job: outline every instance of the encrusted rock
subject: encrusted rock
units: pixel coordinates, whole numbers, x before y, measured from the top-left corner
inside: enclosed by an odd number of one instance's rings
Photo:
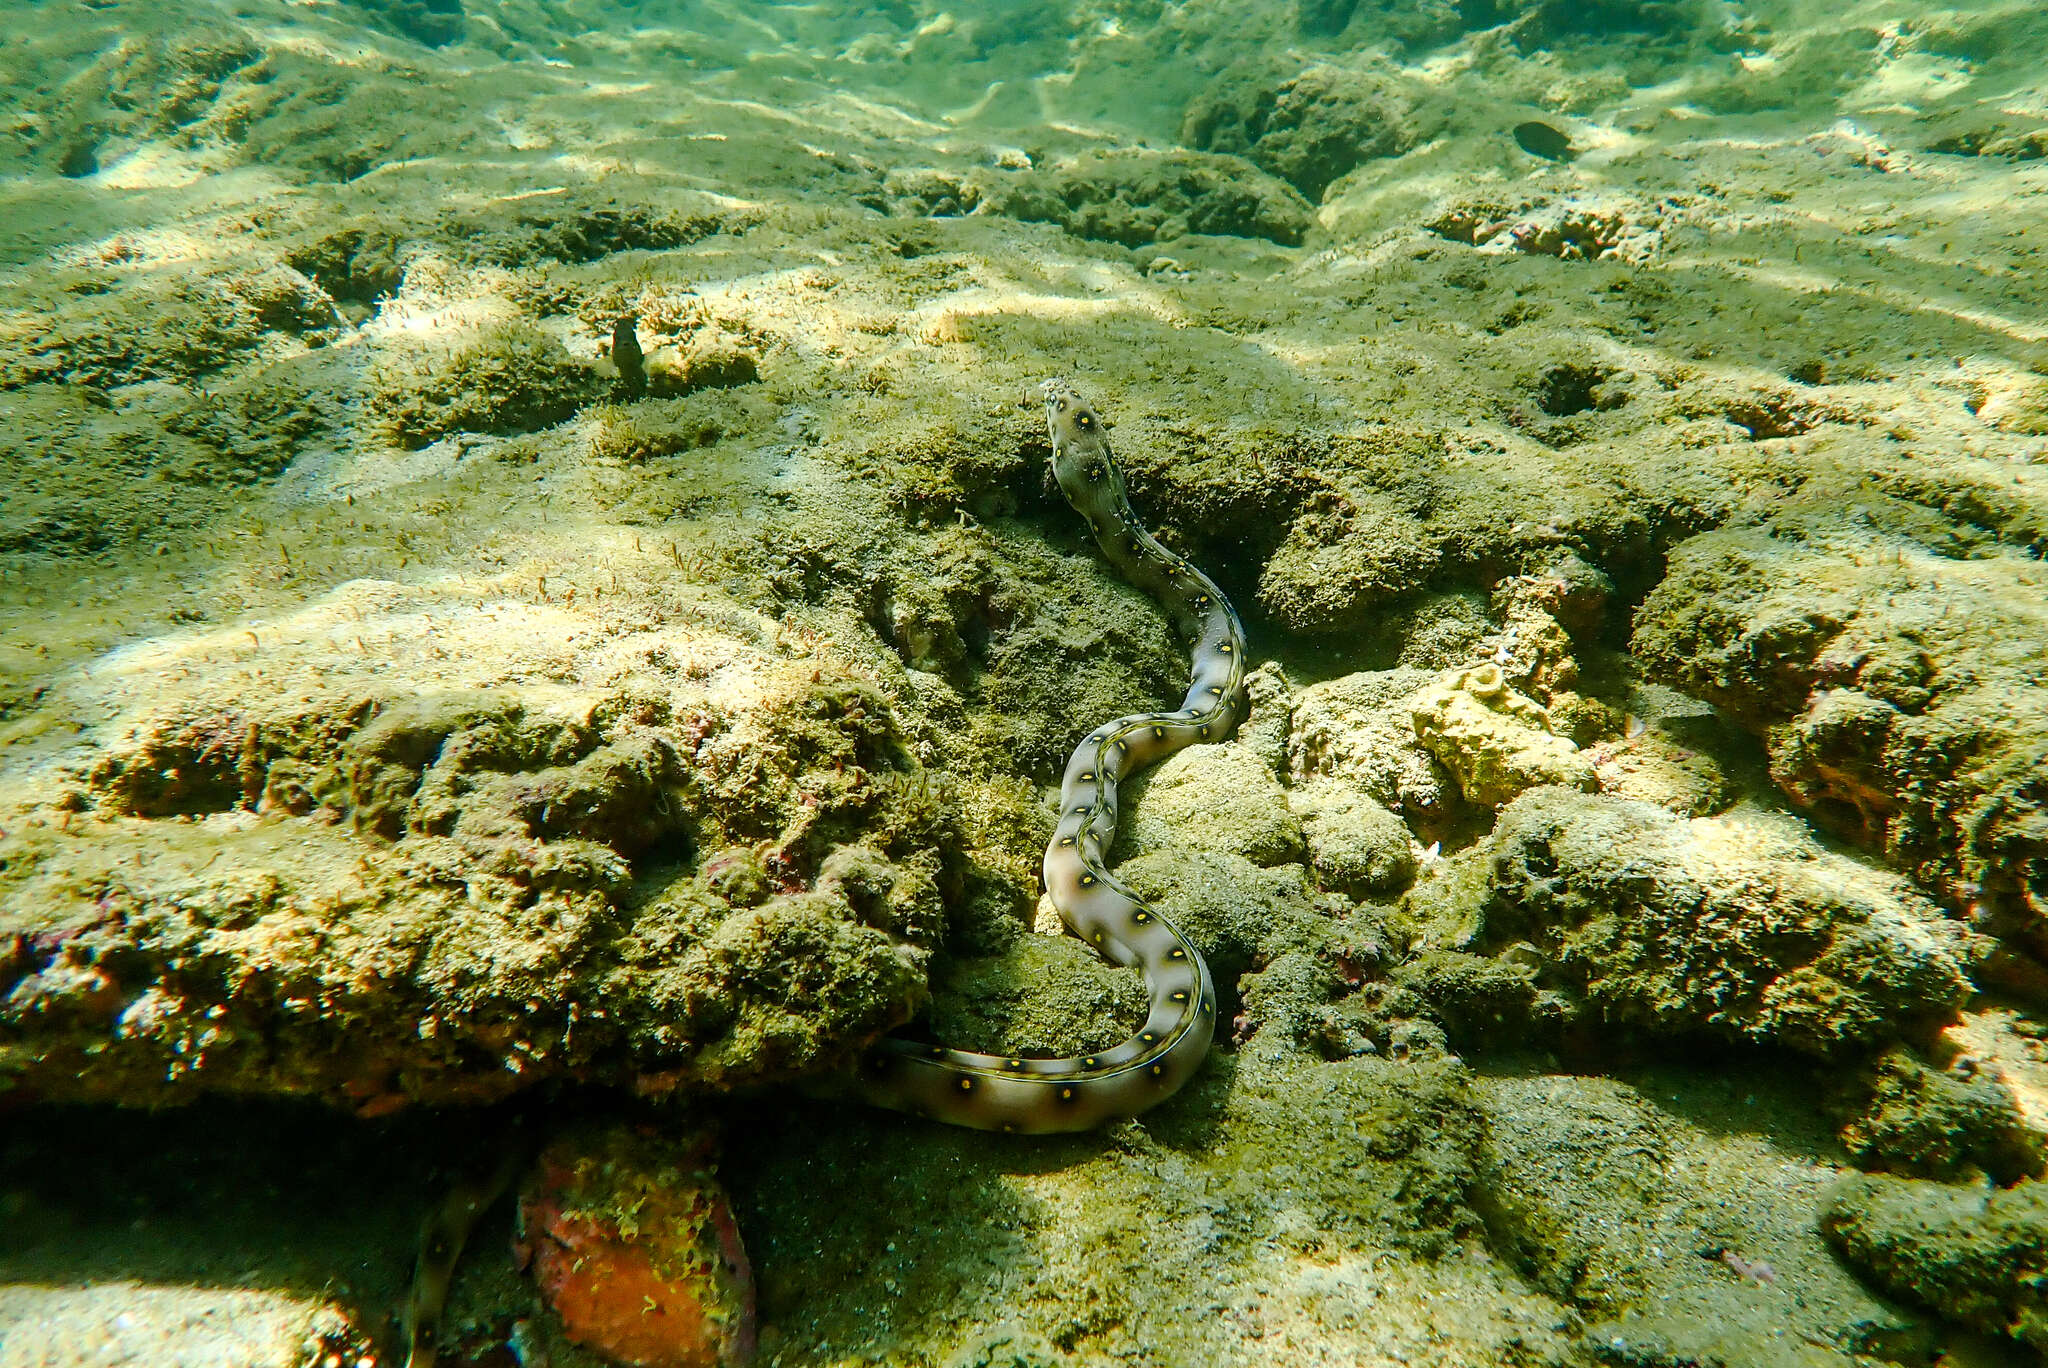
[[[1517,252],[1555,256],[1569,260],[1612,259],[1639,263],[1652,259],[1662,248],[1673,203],[1670,197],[1650,203],[1628,196],[1607,193],[1569,196],[1519,205],[1504,205],[1484,199],[1466,198],[1438,207],[1424,225],[1432,232],[1498,254]]]
[[[646,359],[647,392],[656,397],[674,397],[705,389],[727,388],[756,382],[759,378],[759,358],[755,350],[741,341],[712,334],[700,334],[680,350],[661,349]]]
[[[1404,705],[1411,694],[1428,686],[1431,674],[1418,668],[1357,673],[1304,688],[1297,697],[1288,742],[1289,769],[1296,786],[1313,777],[1332,778],[1400,815],[1433,818],[1448,815],[1458,804],[1458,788],[1450,773],[1419,744]]]
[[[1532,787],[1558,785],[1590,790],[1597,786],[1592,765],[1567,738],[1556,735],[1542,706],[1509,688],[1499,666],[1490,664],[1443,675],[1410,703],[1410,716],[1417,739],[1456,779],[1465,797],[1475,803],[1498,808]]]
[[[1950,1018],[1971,989],[1964,967],[1984,943],[1893,875],[1827,851],[1795,823],[1747,814],[1685,820],[1650,804],[1543,787],[1507,806],[1490,838],[1452,859],[1407,896],[1415,941],[1421,947],[1520,956],[1534,988],[1560,994],[1571,1015],[1656,1036],[1702,1033],[1834,1057]]]
[[[188,678],[168,699],[97,735],[65,784],[40,789],[15,770],[0,841],[0,1078],[59,1100],[170,1101],[204,1092],[310,1094],[375,1113],[415,1100],[481,1101],[565,1075],[651,1091],[733,1088],[822,1069],[909,1015],[924,995],[924,960],[942,933],[954,817],[944,792],[919,778],[888,704],[867,684],[754,645],[742,614],[720,629],[676,622],[597,633],[563,606],[523,606],[510,633],[471,596],[447,589],[360,585],[264,630],[260,668],[281,674],[340,630],[408,660],[413,686],[395,692],[369,672],[346,687],[284,692],[233,664],[258,644],[248,632],[182,643]]]
[[[1367,160],[1399,156],[1421,140],[1414,121],[1414,104],[1390,72],[1362,71],[1321,63],[1282,78],[1259,62],[1237,64],[1220,75],[1210,90],[1192,104],[1183,122],[1182,140],[1193,147],[1241,155],[1289,183],[1310,199],[1319,199],[1331,183]]]
[[[2037,559],[2006,551],[1965,553],[1915,505],[1895,506],[1874,493],[1847,518],[1835,509],[1783,513],[1784,528],[1726,530],[1694,537],[1671,552],[1669,576],[1648,596],[1637,616],[1634,648],[1652,668],[1664,670],[1766,739],[1773,776],[1791,797],[1828,826],[1872,847],[1996,931],[2014,935],[2038,954],[2048,952],[2048,687],[2048,586]]]
[[[2044,1137],[2028,1127],[2010,1092],[1992,1077],[1969,1070],[1936,1070],[1902,1047],[1893,1047],[1861,1073],[1845,1090],[1848,1115],[1839,1133],[1844,1146],[1862,1167],[1951,1181],[1978,1169],[2005,1183],[2043,1173]]]
[[[1357,897],[1397,891],[1413,880],[1417,867],[1411,835],[1405,825],[1384,807],[1347,786],[1325,781],[1312,781],[1289,792],[1289,802],[1302,822],[1310,863],[1323,886]]]
[[[1952,1321],[1978,1330],[2007,1335],[2037,1350],[2048,1350],[2048,1202],[2048,1184],[2029,1180],[2002,1191],[1880,1175],[1866,1175],[1845,1180],[1822,1220],[1822,1232],[1839,1255],[1889,1295],[1930,1308]]]
[[[1262,238],[1288,245],[1299,245],[1312,220],[1312,208],[1293,188],[1235,157],[1196,152],[1128,148],[1090,152],[1045,170],[985,173],[978,192],[981,209],[1029,221],[1055,222],[1078,236],[1135,246],[1197,234]]]
[[[1188,748],[1167,759],[1131,789],[1132,804],[1127,833],[1120,833],[1132,853],[1172,846],[1239,854],[1263,866],[1300,859],[1303,849],[1302,826],[1270,769],[1245,745]]]
[[[730,1207],[716,1179],[715,1145],[707,1133],[666,1136],[615,1126],[574,1132],[550,1144],[537,1159],[520,1198],[518,1253],[570,1339],[630,1368],[734,1368],[751,1358],[757,1339],[753,1277]]]

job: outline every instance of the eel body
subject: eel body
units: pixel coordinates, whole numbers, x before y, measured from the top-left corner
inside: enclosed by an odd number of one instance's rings
[[[1218,1004],[1209,972],[1199,952],[1171,920],[1114,877],[1103,862],[1116,831],[1118,782],[1190,745],[1227,739],[1245,713],[1243,628],[1227,599],[1209,577],[1154,539],[1132,512],[1100,418],[1069,383],[1054,379],[1040,386],[1052,448],[1052,470],[1064,496],[1088,523],[1104,555],[1125,577],[1160,600],[1192,645],[1192,679],[1180,710],[1119,717],[1094,729],[1072,753],[1061,784],[1060,819],[1044,860],[1045,889],[1069,931],[1116,964],[1143,970],[1151,999],[1147,1020],[1136,1035],[1096,1055],[1056,1058],[988,1055],[888,1037],[862,1061],[860,1095],[874,1104],[970,1128],[1028,1133],[1080,1131],[1141,1112],[1176,1092],[1200,1065],[1213,1034]]]
[[[453,1275],[471,1231],[483,1215],[510,1188],[533,1157],[536,1138],[518,1121],[499,1144],[492,1168],[464,1175],[423,1223],[413,1282],[402,1319],[402,1331],[407,1349],[406,1368],[435,1368],[439,1355],[438,1338]]]
[[[1156,541],[1133,514],[1100,418],[1071,385],[1057,379],[1041,385],[1056,481],[1116,569],[1164,603],[1180,631],[1193,640],[1191,681],[1180,710],[1119,717],[1093,730],[1072,753],[1061,784],[1061,816],[1043,862],[1046,890],[1069,930],[1114,963],[1143,970],[1151,997],[1147,1020],[1136,1035],[1095,1055],[1058,1058],[989,1055],[892,1038],[881,1041],[862,1062],[858,1094],[873,1104],[965,1127],[1025,1133],[1072,1132],[1139,1113],[1175,1093],[1197,1070],[1212,1039],[1218,1006],[1211,976],[1197,949],[1169,918],[1114,877],[1103,862],[1116,832],[1118,782],[1190,745],[1227,739],[1245,713],[1242,627],[1226,597],[1206,575]],[[468,1233],[532,1157],[533,1140],[516,1132],[491,1170],[460,1182],[426,1221],[404,1324],[409,1368],[433,1368],[449,1284]]]

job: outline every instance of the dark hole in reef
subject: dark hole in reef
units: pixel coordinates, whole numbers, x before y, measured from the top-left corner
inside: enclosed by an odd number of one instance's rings
[[[1787,375],[1790,380],[1806,385],[1820,385],[1826,383],[1826,365],[1822,359],[1812,359],[1794,366],[1788,370]]]
[[[66,148],[59,160],[57,169],[62,176],[68,178],[83,178],[95,174],[99,169],[96,146],[89,143],[76,143]]]
[[[1560,363],[1544,371],[1537,384],[1537,401],[1540,408],[1551,416],[1568,417],[1597,407],[1595,389],[1608,374],[1600,368]]]
[[[1359,0],[1304,0],[1299,9],[1299,26],[1302,32],[1323,36],[1334,36],[1340,33],[1350,24]]]

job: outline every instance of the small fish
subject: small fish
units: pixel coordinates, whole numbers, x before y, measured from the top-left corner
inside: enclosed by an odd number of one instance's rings
[[[643,352],[636,336],[637,315],[629,312],[621,316],[615,324],[612,336],[611,358],[620,376],[619,390],[624,398],[631,400],[640,398],[645,391],[646,383]]]
[[[1777,1281],[1777,1276],[1772,1266],[1765,1260],[1751,1260],[1730,1249],[1722,1249],[1719,1254],[1720,1261],[1739,1277],[1759,1285],[1772,1284]]]
[[[1539,121],[1529,121],[1517,124],[1511,132],[1520,147],[1530,154],[1547,160],[1559,162],[1570,161],[1578,155],[1578,149],[1574,148],[1568,135],[1552,125]]]

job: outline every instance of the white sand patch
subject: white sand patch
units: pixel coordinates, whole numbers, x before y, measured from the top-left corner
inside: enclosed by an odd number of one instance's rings
[[[0,1285],[0,1368],[296,1368],[327,1333],[342,1329],[344,1323],[330,1307],[277,1292],[182,1286],[158,1286],[135,1280],[116,1279],[80,1287]]]

